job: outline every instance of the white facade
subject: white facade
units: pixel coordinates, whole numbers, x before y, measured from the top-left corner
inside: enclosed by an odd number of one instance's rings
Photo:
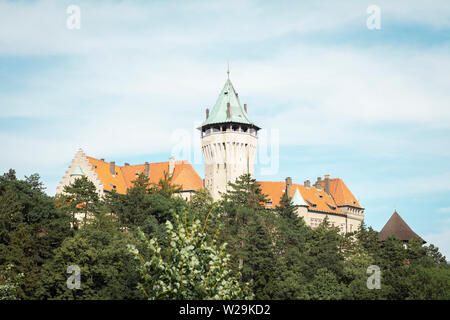
[[[72,162],[59,184],[56,190],[56,194],[62,194],[65,186],[70,185],[78,178],[80,177],[79,170],[81,170],[82,174],[88,178],[96,186],[96,190],[100,197],[103,197],[104,193],[104,188],[102,183],[97,174],[84,153],[80,148],[76,154]]]

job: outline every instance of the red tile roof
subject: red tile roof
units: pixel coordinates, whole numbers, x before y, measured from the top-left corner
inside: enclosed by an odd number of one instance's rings
[[[342,214],[343,213],[336,205],[332,197],[331,197],[322,189],[317,189],[314,187],[307,188],[299,184],[293,184],[290,188],[289,196],[292,198],[297,188],[298,189],[302,197],[308,205],[308,209],[314,211],[326,212]],[[285,191],[286,186],[285,182],[261,181],[257,181],[261,185],[262,193],[267,194],[271,205],[266,205],[266,208],[274,208],[279,205],[281,198]]]
[[[144,172],[145,168],[145,164],[119,166],[115,164],[115,170],[116,174],[113,176],[110,171],[110,163],[90,157],[87,158],[101,181],[106,191],[111,191],[115,188],[116,192],[123,194],[125,194],[127,189],[132,186],[134,181],[140,173]],[[175,161],[175,165],[172,180],[173,184],[182,186],[182,190],[201,190],[203,184],[202,180],[190,164],[186,161]],[[164,172],[169,172],[169,161],[164,162],[154,163],[149,163],[149,183],[158,183],[160,179],[164,177]]]
[[[302,197],[308,205],[308,209],[314,211],[337,213],[343,213],[338,207],[342,205],[349,205],[361,208],[361,207],[356,199],[345,184],[340,178],[330,179],[330,196],[325,192],[324,188],[318,189],[313,186],[307,188],[303,185],[294,183],[290,188],[290,197],[292,198],[297,187]],[[257,181],[261,185],[262,193],[268,195],[269,202],[272,204],[267,204],[265,208],[274,208],[279,205],[281,198],[285,192],[286,186],[285,182],[275,181]],[[324,182],[321,183],[324,187]]]
[[[355,207],[362,208],[357,200],[345,184],[342,179],[338,178],[331,178],[330,181],[330,192],[334,199],[337,205],[340,206],[347,205]],[[324,180],[322,180],[322,187],[326,186]]]

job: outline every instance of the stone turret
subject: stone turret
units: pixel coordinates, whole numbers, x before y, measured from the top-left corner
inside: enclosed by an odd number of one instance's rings
[[[247,173],[254,175],[254,164],[256,156],[257,146],[257,132],[260,128],[253,123],[249,118],[246,111],[246,105],[243,109],[238,96],[230,80],[228,78],[214,106],[210,112],[207,112],[207,117],[203,124],[198,128],[201,132],[202,153],[205,164],[205,177],[204,182],[205,186],[211,193],[215,201],[220,198],[220,193],[226,192],[228,182],[233,182],[241,175]]]

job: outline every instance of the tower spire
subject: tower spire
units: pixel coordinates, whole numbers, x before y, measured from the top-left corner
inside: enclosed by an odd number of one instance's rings
[[[229,61],[227,61],[227,77],[229,81],[229,76],[230,72],[229,67]]]

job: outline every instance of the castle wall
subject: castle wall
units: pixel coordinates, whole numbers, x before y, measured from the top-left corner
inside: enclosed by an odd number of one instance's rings
[[[363,219],[364,215],[348,214],[340,215],[330,214],[312,211],[309,210],[305,207],[298,207],[297,210],[297,215],[303,218],[306,224],[312,227],[318,227],[327,216],[331,226],[338,227],[341,233],[352,232],[357,231]]]

